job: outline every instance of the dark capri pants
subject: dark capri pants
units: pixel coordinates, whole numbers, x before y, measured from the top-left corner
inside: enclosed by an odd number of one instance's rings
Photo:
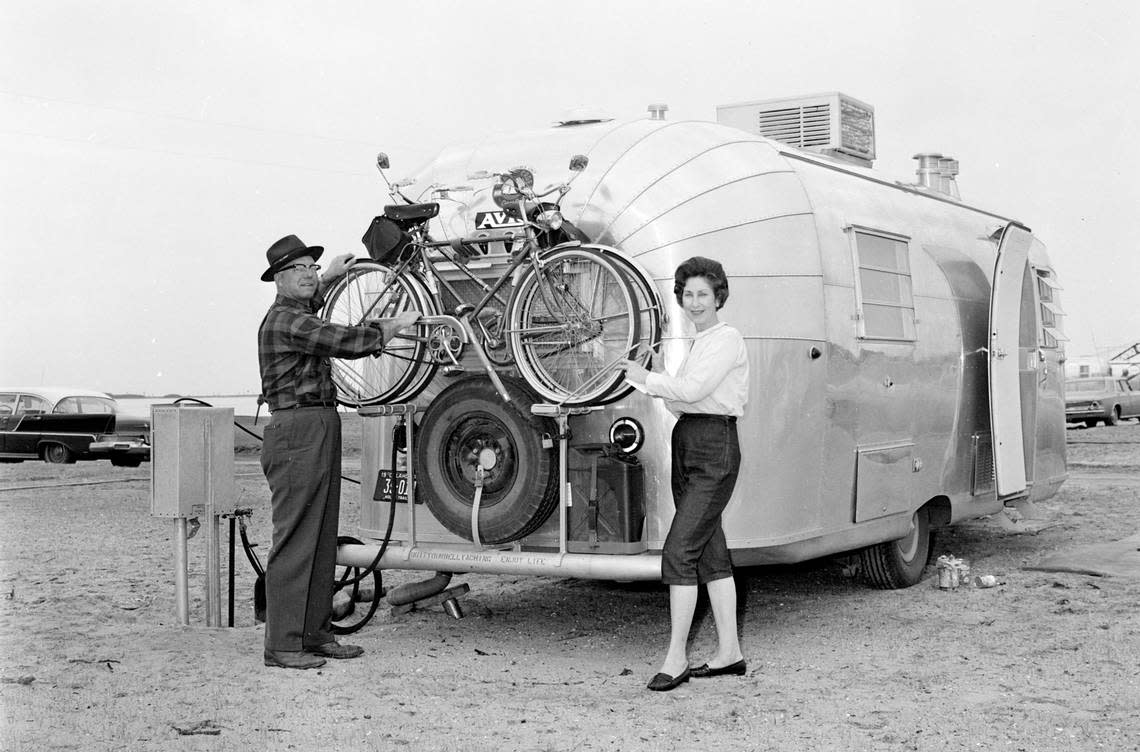
[[[698,585],[732,576],[732,564],[721,522],[721,516],[731,497],[739,472],[740,452],[735,417],[715,415],[684,414],[678,420],[672,432],[672,463],[671,484],[676,512],[663,547],[662,564],[662,582],[669,585]]]
[[[307,407],[274,412],[264,432],[261,462],[271,492],[273,539],[266,570],[267,613],[264,645],[268,651],[297,651],[335,640],[331,630],[331,601],[334,580],[341,485],[341,419],[335,408]]]

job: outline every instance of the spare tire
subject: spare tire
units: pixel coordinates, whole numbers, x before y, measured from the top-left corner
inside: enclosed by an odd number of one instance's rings
[[[557,434],[556,421],[532,415],[529,408],[539,399],[520,379],[502,378],[512,402],[505,402],[486,376],[465,377],[444,389],[435,397],[422,417],[416,445],[417,492],[437,519],[451,532],[471,541],[471,515],[476,489],[476,471],[481,459],[486,468],[478,520],[480,542],[494,544],[510,542],[530,534],[545,522],[558,504],[558,466],[556,445],[544,447],[544,440]]]

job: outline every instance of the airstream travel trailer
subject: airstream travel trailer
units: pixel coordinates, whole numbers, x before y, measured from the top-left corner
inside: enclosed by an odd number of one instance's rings
[[[571,154],[589,157],[562,200],[561,213],[587,243],[616,249],[629,269],[648,278],[651,299],[640,302],[661,319],[658,359],[675,368],[692,334],[672,294],[673,270],[685,258],[701,254],[721,261],[730,277],[730,297],[720,316],[744,334],[750,359],[751,389],[740,431],[744,466],[723,524],[736,565],[787,563],[858,550],[867,579],[881,587],[903,587],[919,581],[930,554],[931,530],[1054,494],[1066,477],[1058,285],[1043,244],[1016,219],[961,201],[953,184],[956,163],[924,154],[916,184],[898,182],[870,169],[866,122],[836,127],[863,134],[857,150],[800,149],[729,124],[654,120],[576,122],[445,149],[435,160],[397,185],[405,196],[440,204],[430,226],[434,238],[461,239],[511,223],[473,179],[525,164],[537,183],[564,179]],[[461,364],[441,370],[405,411],[416,410],[411,452],[392,452],[405,434],[390,408],[365,408],[361,532],[367,544],[341,546],[339,563],[365,567],[384,547],[381,567],[459,572],[501,572],[629,580],[659,579],[661,548],[671,520],[669,435],[674,419],[659,403],[634,390],[595,406],[559,409],[527,390],[510,365],[498,367],[512,399],[503,400],[469,351]],[[510,259],[510,241],[464,265],[484,269],[489,279]],[[388,485],[399,476],[391,457],[414,470],[413,504]]]

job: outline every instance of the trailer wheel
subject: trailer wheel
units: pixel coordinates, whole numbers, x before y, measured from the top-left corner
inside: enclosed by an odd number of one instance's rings
[[[520,379],[502,378],[512,401],[507,404],[486,377],[467,377],[450,385],[435,397],[422,418],[416,450],[416,487],[433,515],[452,533],[471,541],[471,515],[476,489],[476,470],[481,461],[486,467],[478,519],[479,536],[482,543],[499,544],[523,538],[543,524],[558,504],[558,472],[557,449],[544,447],[544,434],[548,439],[558,433],[555,421],[530,414],[530,408],[537,398]]]
[[[930,527],[928,510],[924,507],[914,513],[910,532],[902,538],[867,547],[860,552],[861,568],[865,579],[873,586],[884,589],[897,589],[913,586],[920,581],[933,549],[933,534]]]

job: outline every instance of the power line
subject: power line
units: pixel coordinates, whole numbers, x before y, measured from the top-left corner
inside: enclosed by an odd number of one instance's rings
[[[173,115],[91,103],[4,90],[0,89],[0,94],[18,98],[31,99],[46,102],[57,103],[140,116],[159,118],[191,123],[197,125],[206,125],[302,138],[308,138],[375,148],[375,143],[329,136],[238,124],[205,120],[183,116]]]
[[[149,148],[93,141],[85,139],[62,137],[16,130],[0,128],[0,133],[72,143],[87,146],[96,146],[105,148],[152,153],[196,159],[205,159],[243,164],[298,170],[321,173],[347,175],[361,177],[372,176],[371,172],[342,170],[289,164],[269,161],[244,159],[206,154],[196,154],[166,149]]]

